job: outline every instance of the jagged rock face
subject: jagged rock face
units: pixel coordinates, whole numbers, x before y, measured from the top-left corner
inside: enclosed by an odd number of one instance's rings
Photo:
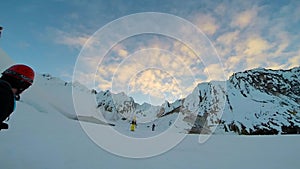
[[[202,83],[197,86],[192,93],[185,98],[182,105],[182,112],[188,112],[186,118],[191,123],[192,118],[194,123],[189,133],[199,133],[206,134],[210,133],[214,130],[215,126],[219,125],[221,122],[221,118],[223,111],[225,107],[226,95],[226,82],[218,82],[214,81],[216,82]]]
[[[127,119],[130,113],[134,111],[135,111],[136,106],[132,98],[128,97],[123,93],[120,93],[116,95],[113,94],[108,90],[104,92],[102,91],[97,94],[98,107],[103,113],[104,117],[108,119],[109,120],[117,120],[123,117]]]
[[[133,98],[132,97],[128,97],[125,93],[121,92],[123,93],[114,94],[107,90],[107,91],[104,92],[102,91],[97,94],[97,97],[98,107],[102,113],[105,118],[109,120],[117,120],[121,119],[126,120],[132,120],[134,117],[139,119],[141,121],[139,122],[153,120],[157,115],[161,107],[157,106],[153,106],[149,104],[145,103],[141,105],[134,102]]]
[[[278,71],[263,69],[256,69],[238,73],[233,74],[229,81],[235,86],[233,87],[239,88],[244,95],[245,95],[249,94],[249,85],[260,91],[268,94],[277,96],[282,95],[286,96],[290,99],[300,104],[300,68],[295,68],[290,70],[278,70]],[[244,92],[243,88],[246,90],[247,94]],[[243,85],[243,87],[240,86]]]

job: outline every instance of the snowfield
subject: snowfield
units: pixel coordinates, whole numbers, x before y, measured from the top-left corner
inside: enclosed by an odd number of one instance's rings
[[[214,135],[202,145],[198,141],[198,135],[189,135],[179,144],[169,151],[160,155],[151,158],[137,159],[126,158],[115,155],[102,149],[91,140],[81,128],[79,122],[70,120],[56,112],[40,112],[36,110],[24,103],[19,103],[17,110],[9,122],[11,129],[0,132],[0,148],[1,156],[0,160],[1,168],[6,169],[22,169],[26,168],[35,169],[96,169],[124,168],[129,169],[134,168],[153,169],[157,168],[168,169],[178,169],[182,168],[199,169],[199,168],[212,169],[220,168],[225,169],[233,169],[237,168],[248,169],[258,168],[287,169],[298,169],[300,164],[299,157],[300,148],[299,144],[300,140],[300,135],[270,136],[250,136],[228,135]],[[152,147],[145,147],[145,152],[146,150]]]
[[[21,102],[18,102],[17,109],[9,120],[10,128],[0,132],[0,148],[1,156],[0,160],[1,168],[6,169],[21,169],[25,168],[36,169],[97,169],[124,168],[129,169],[134,168],[153,169],[157,168],[168,169],[178,169],[182,168],[199,169],[199,168],[212,169],[220,168],[225,169],[233,169],[237,168],[248,169],[258,168],[287,169],[298,169],[300,164],[299,157],[300,148],[299,144],[300,140],[300,135],[250,136],[241,136],[232,134],[228,135],[212,135],[205,143],[199,144],[199,135],[187,135],[183,141],[170,150],[162,154],[149,158],[143,158],[139,159],[122,157],[111,153],[103,149],[93,142],[84,131],[78,121],[72,120],[67,118],[53,107],[42,105],[45,102],[51,102],[46,96],[39,98],[43,93],[35,93],[34,87],[25,93]],[[129,125],[120,122],[115,129],[130,136],[139,137],[149,137],[149,133],[155,135],[161,132],[159,123],[154,133],[146,124],[140,125],[134,133],[129,131]],[[56,106],[69,105],[66,103],[56,102]],[[156,147],[145,147],[143,151],[147,151]],[[85,124],[92,126],[98,124],[86,123]],[[100,132],[98,137],[108,137],[104,136]],[[30,101],[29,96],[33,97],[31,101],[37,101],[34,103]],[[103,128],[109,127],[102,125],[97,126]],[[173,142],[166,138],[165,142]],[[134,150],[138,146],[134,146],[130,149]],[[40,96],[34,99],[34,95]],[[114,142],[118,140],[110,140]]]

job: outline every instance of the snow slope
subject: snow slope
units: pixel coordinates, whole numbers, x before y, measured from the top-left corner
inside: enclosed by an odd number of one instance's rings
[[[99,169],[122,168],[126,169],[137,168],[150,169],[161,168],[165,169],[184,168],[198,169],[200,168],[213,169],[217,168],[228,169],[236,168],[251,169],[255,168],[292,169],[298,169],[300,164],[298,156],[300,149],[298,144],[300,140],[299,135],[289,136],[248,136],[218,135],[212,136],[208,141],[203,144],[198,144],[198,135],[189,135],[179,144],[168,152],[151,158],[139,159],[133,159],[120,157],[103,150],[91,141],[81,128],[78,122],[66,119],[56,113],[47,113],[38,111],[24,103],[19,103],[17,110],[10,122],[11,128],[6,131],[1,131],[0,136],[0,150],[1,156],[0,160],[1,168],[10,169],[21,169],[25,168],[36,169],[81,169],[85,168],[92,169]]]

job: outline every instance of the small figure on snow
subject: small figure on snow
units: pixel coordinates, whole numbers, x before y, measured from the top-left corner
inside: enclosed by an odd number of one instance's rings
[[[19,64],[10,67],[3,72],[1,77],[0,80],[0,130],[3,129],[8,129],[8,124],[4,123],[3,121],[4,121],[9,118],[9,117],[14,110],[15,108],[16,100],[18,101],[20,98],[20,94],[25,90],[32,85],[34,78],[34,73],[33,69],[25,65]]]
[[[152,127],[152,131],[156,130],[155,129],[155,125],[156,126],[153,122]]]
[[[137,125],[136,121],[136,117],[135,116],[131,122],[130,130],[133,131],[135,131],[135,129]]]
[[[0,26],[0,39],[1,37],[1,36],[3,28],[4,27]]]

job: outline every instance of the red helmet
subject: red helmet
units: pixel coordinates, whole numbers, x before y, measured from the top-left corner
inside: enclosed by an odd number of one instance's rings
[[[10,76],[25,82],[29,83],[29,85],[32,85],[34,78],[35,74],[33,70],[33,69],[28,66],[20,64],[16,64],[18,65],[14,65],[9,68],[2,73],[4,75]]]

